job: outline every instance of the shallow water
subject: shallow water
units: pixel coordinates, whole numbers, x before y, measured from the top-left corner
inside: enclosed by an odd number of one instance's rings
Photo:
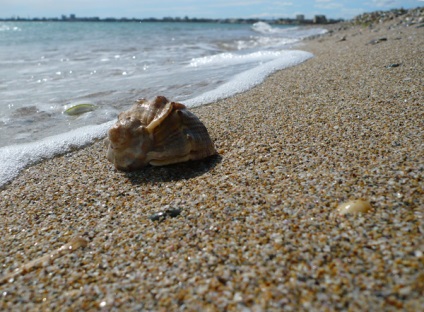
[[[42,141],[49,142],[50,150],[42,157],[51,157],[64,150],[53,148],[55,140],[66,141],[73,136],[69,132],[80,133],[79,128],[84,127],[84,138],[74,136],[72,146],[86,144],[94,137],[101,136],[120,111],[127,109],[138,98],[150,98],[157,95],[163,95],[175,101],[183,102],[189,106],[200,105],[249,89],[274,71],[300,63],[312,56],[307,52],[287,50],[304,37],[326,32],[322,29],[306,29],[291,27],[274,27],[264,23],[258,23],[254,25],[205,23],[174,23],[40,22],[2,22],[0,26],[0,161],[6,161],[11,157],[11,150],[28,150],[19,162],[26,163],[25,157]],[[82,103],[94,104],[96,109],[77,116],[64,115],[66,109]],[[2,168],[3,173],[9,169]]]

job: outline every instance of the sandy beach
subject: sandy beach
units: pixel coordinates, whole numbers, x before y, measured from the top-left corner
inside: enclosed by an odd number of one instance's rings
[[[26,169],[0,192],[0,264],[0,311],[84,310],[191,311],[389,311],[394,310],[417,311],[424,306],[424,29],[421,24],[407,24],[405,15],[372,25],[332,25],[328,34],[304,42],[295,48],[313,53],[315,57],[298,66],[277,72],[252,90],[218,102],[192,110],[206,125],[219,154],[206,160],[163,167],[150,167],[132,174],[118,171],[106,160],[104,142],[37,164]],[[368,200],[373,208],[368,213],[340,215],[337,208],[343,202],[360,198]]]

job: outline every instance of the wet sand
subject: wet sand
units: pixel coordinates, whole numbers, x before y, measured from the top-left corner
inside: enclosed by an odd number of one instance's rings
[[[40,163],[25,170],[0,193],[0,225],[2,236],[0,243],[0,310],[58,310],[219,311],[324,311],[343,310],[374,311],[403,309],[415,312],[424,306],[424,95],[423,85],[424,59],[424,27],[399,25],[395,19],[375,26],[332,26],[333,33],[304,42],[298,49],[312,52],[315,57],[298,66],[277,72],[252,90],[218,102],[192,110],[206,125],[220,155],[205,160],[164,167],[150,167],[135,173],[118,172],[106,159],[104,146],[101,141],[84,149]],[[368,213],[340,215],[337,210],[339,203],[358,198],[368,199],[372,207]]]

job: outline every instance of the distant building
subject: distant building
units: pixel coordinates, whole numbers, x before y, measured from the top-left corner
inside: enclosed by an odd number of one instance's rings
[[[75,20],[76,19],[76,15],[74,14],[70,14],[70,20]]]
[[[300,15],[296,15],[296,20],[300,22],[303,22],[305,20],[305,16],[302,14],[298,14]]]
[[[326,16],[324,15],[315,15],[313,21],[313,23],[318,24],[326,24],[327,22]]]

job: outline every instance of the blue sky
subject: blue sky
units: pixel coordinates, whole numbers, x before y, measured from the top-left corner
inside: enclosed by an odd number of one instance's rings
[[[0,17],[59,17],[63,14],[68,15],[72,13],[82,17],[94,16],[103,17],[117,17],[139,18],[154,17],[158,18],[167,17],[183,17],[228,18],[250,18],[254,17],[267,18],[275,18],[286,17],[293,18],[298,14],[304,14],[306,18],[311,18],[317,14],[323,14],[330,18],[341,18],[348,19],[364,12],[369,12],[377,10],[386,10],[394,8],[413,8],[424,5],[424,0],[282,0],[278,1],[274,0],[261,1],[253,0],[249,1],[245,0],[155,0],[151,1],[139,0],[18,0],[0,0]]]

